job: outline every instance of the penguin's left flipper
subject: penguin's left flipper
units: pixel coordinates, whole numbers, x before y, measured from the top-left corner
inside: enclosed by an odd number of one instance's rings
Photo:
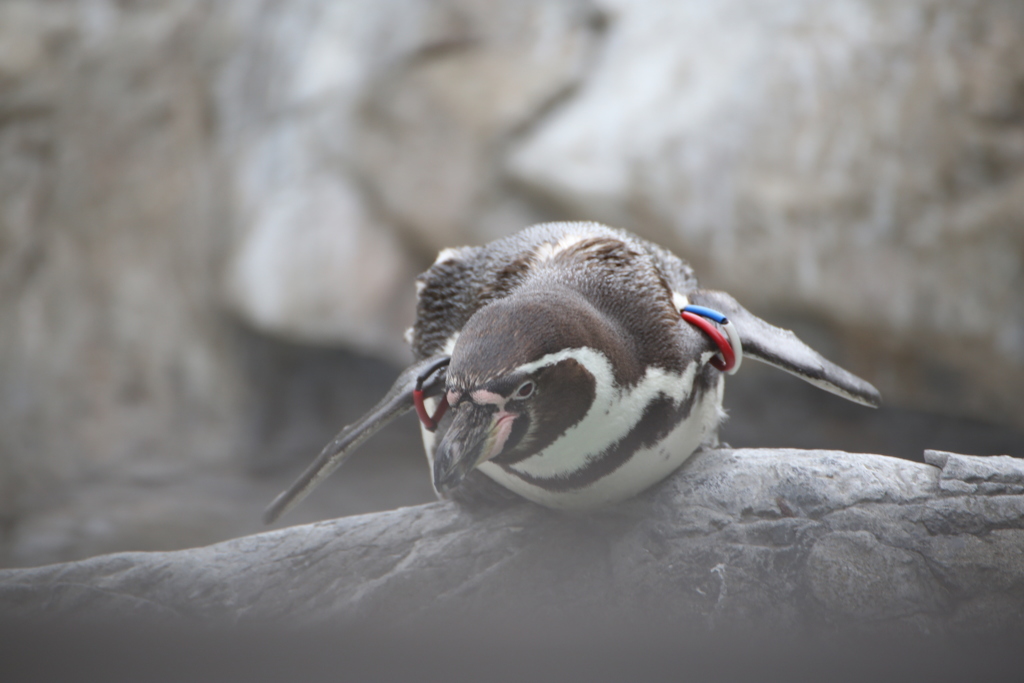
[[[368,412],[358,420],[340,431],[332,441],[325,446],[319,455],[291,486],[277,497],[264,512],[263,518],[264,524],[270,524],[295,506],[335,470],[342,465],[356,448],[378,431],[396,418],[414,408],[413,392],[416,386],[418,377],[447,358],[443,353],[415,363],[405,369],[394,383],[388,393]],[[424,397],[441,396],[445,391],[445,372],[441,370],[432,374],[422,385]]]
[[[773,326],[745,309],[731,296],[723,292],[711,290],[696,290],[687,294],[691,303],[718,310],[729,318],[737,329],[742,344],[744,357],[751,357],[790,373],[820,388],[857,403],[870,407],[878,407],[881,403],[881,395],[874,386],[826,359],[798,338],[793,332]]]

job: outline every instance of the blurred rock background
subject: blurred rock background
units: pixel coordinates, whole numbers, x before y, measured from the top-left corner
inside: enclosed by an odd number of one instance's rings
[[[762,316],[795,329],[822,352],[877,384],[888,401],[882,412],[853,407],[777,372],[746,365],[726,391],[732,418],[722,437],[734,445],[832,447],[920,458],[922,448],[1024,455],[1024,8],[1018,0],[641,1],[523,0],[0,0],[0,566],[39,564],[121,549],[182,548],[259,530],[259,511],[337,429],[377,400],[408,356],[400,333],[412,322],[414,278],[444,246],[483,242],[544,219],[593,219],[625,227],[670,247],[693,263],[706,285],[726,289]],[[432,497],[413,419],[376,438],[286,523],[418,503]]]

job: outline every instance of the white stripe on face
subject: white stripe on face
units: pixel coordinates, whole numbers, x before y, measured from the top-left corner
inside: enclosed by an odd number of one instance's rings
[[[581,489],[566,491],[550,491],[527,482],[493,463],[481,463],[480,471],[502,486],[534,502],[556,509],[590,509],[630,498],[665,478],[675,470],[703,443],[713,434],[722,417],[720,408],[723,380],[720,376],[717,385],[699,399],[694,405],[689,418],[683,420],[659,443],[637,451],[628,461],[608,475]]]
[[[473,401],[480,405],[492,404],[497,406],[499,410],[503,410],[505,404],[508,399],[494,392],[482,389],[471,391],[470,395]]]
[[[609,445],[618,441],[631,431],[642,416],[647,405],[659,395],[665,396],[678,405],[691,393],[698,369],[707,363],[713,352],[706,352],[697,360],[689,364],[681,375],[657,367],[649,368],[640,382],[626,391],[616,386],[610,361],[602,353],[590,348],[563,349],[521,367],[516,371],[526,373],[569,359],[577,360],[595,379],[595,399],[585,417],[544,450],[513,465],[512,469],[530,477],[546,479],[565,475],[585,468]]]
[[[643,415],[645,407],[661,394],[678,406],[691,392],[698,368],[702,366],[701,362],[691,362],[682,374],[678,374],[654,367],[648,369],[643,378],[637,385],[627,390],[619,389],[614,383],[611,365],[603,355],[590,349],[578,349],[574,356],[595,378],[595,397],[592,405],[584,418],[543,451],[513,465],[513,469],[528,476],[546,479],[565,475],[585,468],[609,445],[619,441],[632,430]]]

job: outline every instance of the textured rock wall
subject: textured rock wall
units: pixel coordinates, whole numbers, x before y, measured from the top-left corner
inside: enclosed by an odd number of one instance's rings
[[[509,172],[532,189],[580,213],[636,228],[691,257],[708,279],[754,306],[805,311],[840,326],[865,352],[857,361],[890,400],[917,402],[933,408],[1021,421],[1024,331],[1024,6],[1014,0],[877,2],[870,0],[814,0],[638,3],[606,1],[612,28],[585,85],[509,156]]]
[[[412,321],[412,280],[443,247],[478,241],[526,226],[533,216],[488,217],[508,202],[501,194],[501,162],[507,142],[539,116],[552,101],[578,82],[594,41],[586,3],[576,1],[495,3],[459,0],[426,3],[413,0],[328,2],[304,1],[241,6],[245,40],[225,65],[217,83],[225,156],[230,166],[238,229],[226,275],[231,304],[245,319],[266,332],[304,340],[337,342],[403,361],[409,354],[400,334]]]
[[[177,545],[214,540],[196,530],[231,506],[224,491],[179,494],[158,487],[205,475],[237,478],[248,467],[309,450],[320,422],[335,427],[359,409],[359,399],[315,402],[325,383],[371,390],[374,381],[291,345],[284,361],[268,339],[336,345],[393,361],[405,357],[400,334],[412,317],[412,278],[443,245],[487,240],[543,218],[608,220],[663,242],[694,261],[709,283],[727,288],[759,312],[784,311],[829,325],[837,342],[828,352],[880,386],[889,401],[1024,424],[1024,299],[1022,291],[1024,15],[1014,0],[912,0],[897,5],[875,1],[586,2],[175,0],[136,3],[9,0],[0,4],[0,563],[11,545],[52,548],[20,556],[50,560],[125,546],[191,512],[186,528],[156,542]],[[110,518],[91,512],[117,503],[122,488],[140,499]],[[150,520],[129,539],[117,529],[126,519]],[[60,521],[33,526],[30,519],[59,510]],[[294,366],[309,382],[287,379]]]
[[[636,230],[687,255],[706,279],[762,310],[780,310],[817,319],[837,330],[839,354],[878,383],[890,401],[1021,424],[1024,370],[1024,184],[1024,49],[1024,10],[1013,0],[878,2],[866,0],[759,2],[584,2],[487,4],[453,0],[445,3],[287,4],[256,12],[246,25],[249,39],[233,58],[219,91],[231,144],[241,224],[227,277],[233,307],[260,329],[297,338],[340,341],[400,358],[395,333],[409,318],[408,276],[442,246],[491,239],[537,219],[555,216],[601,220]],[[361,286],[373,292],[355,302],[343,294]]]
[[[238,438],[242,383],[230,359],[231,339],[217,303],[220,283],[217,261],[224,249],[223,216],[216,198],[221,181],[211,151],[213,107],[207,75],[216,69],[218,28],[204,2],[151,3],[126,9],[108,2],[5,2],[0,7],[0,515],[9,525],[20,510],[47,505],[68,494],[67,484],[102,477],[123,481],[167,476],[226,459]]]

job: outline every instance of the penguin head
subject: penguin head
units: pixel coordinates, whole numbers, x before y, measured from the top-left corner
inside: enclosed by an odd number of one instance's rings
[[[509,465],[542,450],[584,418],[594,401],[600,373],[607,374],[606,347],[616,341],[603,331],[601,316],[572,293],[546,291],[535,296],[527,294],[498,300],[479,310],[464,326],[453,349],[446,379],[447,398],[453,418],[434,455],[433,476],[435,489],[443,496],[451,493],[472,469],[486,461]]]

